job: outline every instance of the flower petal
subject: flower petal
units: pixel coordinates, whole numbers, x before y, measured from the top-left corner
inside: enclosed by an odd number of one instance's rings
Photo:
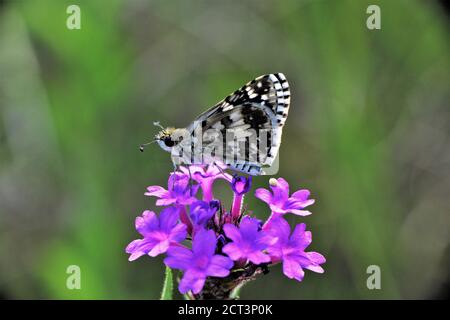
[[[259,199],[268,204],[272,201],[272,194],[269,190],[262,188],[258,188],[255,192],[255,197],[259,198]]]
[[[247,259],[256,265],[258,265],[262,263],[266,263],[271,261],[271,258],[267,255],[260,251],[255,251],[249,254],[248,255]]]
[[[160,186],[154,185],[156,186],[150,186],[147,188],[147,192],[145,192],[145,195],[150,196],[154,196],[160,198],[161,198],[165,197],[169,195],[169,191]]]
[[[310,245],[312,241],[312,237],[311,232],[307,231],[304,230],[306,230],[306,226],[303,222],[295,227],[294,231],[291,236],[290,239],[291,243],[300,250],[302,251]]]
[[[305,266],[304,268],[317,273],[324,273],[324,269],[320,266],[312,265],[308,265],[310,266]]]
[[[289,196],[289,185],[286,180],[282,178],[278,178],[275,185],[270,185],[271,188],[273,192],[273,196],[272,201],[276,203],[283,202],[287,200]]]
[[[181,223],[177,225],[170,231],[169,238],[169,240],[175,242],[181,242],[185,240],[187,235],[187,227],[185,224]]]
[[[147,254],[157,243],[154,241],[150,239],[139,239],[131,242],[126,248],[126,252],[130,254],[129,261],[133,261],[142,256]]]
[[[232,260],[230,258],[220,255],[214,255],[211,260],[206,272],[208,276],[221,277],[225,277],[229,275],[230,271],[234,264]]]
[[[228,243],[222,248],[222,252],[228,255],[232,260],[236,261],[242,258],[243,256],[243,254],[240,247],[235,243]]]
[[[205,178],[205,171],[202,165],[192,165],[190,167],[189,165],[189,170],[183,170],[184,173],[188,175],[189,175],[189,171],[190,171],[192,179],[199,183],[201,183],[202,179]]]
[[[245,216],[241,221],[239,225],[239,231],[241,235],[242,235],[244,239],[254,239],[257,237],[258,229],[260,224],[260,220],[247,216]]]
[[[160,254],[164,253],[168,250],[170,241],[167,239],[168,240],[161,241],[157,243],[156,244],[148,253],[149,256],[154,257],[158,256]]]
[[[223,229],[227,237],[235,242],[239,242],[243,239],[239,230],[235,225],[228,223],[223,226]]]
[[[310,205],[314,204],[315,200],[313,199],[312,199],[301,201],[293,197],[291,197],[287,199],[283,206],[286,209],[290,208],[297,209],[303,209]]]
[[[192,250],[195,255],[199,255],[204,254],[204,255],[212,257],[214,254],[217,241],[215,233],[213,230],[209,230],[201,229],[195,235],[192,244]]]
[[[142,216],[137,217],[135,220],[135,226],[137,231],[144,237],[149,234],[153,231],[159,228],[159,221],[157,216],[153,211],[147,210],[142,213]]]
[[[190,217],[192,221],[195,225],[204,226],[205,226],[207,222],[211,219],[219,207],[218,202],[214,201],[208,202],[199,200],[194,202],[193,202],[190,207]]]
[[[176,202],[178,200],[175,198],[162,198],[164,199],[159,199],[156,201],[156,205],[159,206],[167,206],[172,204]]]
[[[177,247],[173,246],[169,248],[167,252],[168,256],[164,259],[164,263],[171,268],[175,269],[186,270],[190,268],[192,264],[193,253],[188,249],[183,247]]]
[[[288,278],[297,280],[298,281],[302,281],[304,276],[304,272],[299,263],[294,259],[285,258],[284,260],[283,258],[283,272]]]
[[[170,230],[176,225],[179,218],[179,208],[175,207],[169,207],[167,208],[166,208],[161,211],[159,219],[160,219],[160,230],[167,233],[170,233]]]
[[[315,268],[311,268],[311,265],[305,268],[311,269],[309,270],[321,273],[323,273],[324,272],[322,268],[317,266],[326,262],[326,261],[325,257],[321,254],[317,252],[307,252],[306,254],[309,259],[313,264]]]
[[[145,255],[145,253],[141,251],[137,251],[133,253],[129,256],[128,261],[130,261],[130,262],[135,260],[144,255]]]
[[[304,239],[306,228],[306,224],[304,223],[299,223],[301,224],[297,224],[290,238],[290,239],[295,241],[297,242],[299,241],[303,241]]]
[[[293,198],[294,198],[299,201],[304,201],[308,199],[310,195],[310,191],[306,189],[302,189],[295,192],[290,196]]]
[[[288,239],[290,234],[290,227],[286,220],[281,217],[277,217],[271,220],[269,228],[268,227],[267,232],[277,237],[282,241],[280,242],[287,242]]]
[[[199,293],[202,289],[204,285],[206,278],[206,276],[199,272],[197,272],[193,270],[189,270],[184,273],[183,277],[180,282],[179,287],[179,291],[183,294],[189,292],[187,291],[191,291],[195,294]]]
[[[311,212],[306,210],[291,209],[287,211],[290,212],[296,215],[303,216],[307,216],[312,214]]]
[[[168,187],[169,191],[175,192],[180,193],[178,192],[183,192],[188,189],[187,188],[189,183],[189,175],[183,174],[185,173],[176,172],[171,174],[168,180]]]
[[[281,217],[276,217],[270,221],[269,227],[265,231],[262,239],[265,243],[269,244],[267,250],[272,258],[280,259],[283,255],[283,249],[288,246],[289,242],[290,228],[289,224]]]

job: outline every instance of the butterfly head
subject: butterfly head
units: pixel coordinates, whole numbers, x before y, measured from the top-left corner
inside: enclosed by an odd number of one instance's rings
[[[162,149],[170,152],[173,146],[175,146],[177,143],[176,139],[174,139],[174,133],[178,130],[172,127],[162,129],[155,137],[155,140],[159,145]]]
[[[170,152],[174,146],[183,140],[183,135],[187,129],[178,129],[173,127],[169,127],[165,128],[158,122],[154,122],[154,125],[160,127],[162,130],[155,135],[153,140],[149,142],[142,144],[139,149],[143,152],[146,146],[156,142],[162,149]]]

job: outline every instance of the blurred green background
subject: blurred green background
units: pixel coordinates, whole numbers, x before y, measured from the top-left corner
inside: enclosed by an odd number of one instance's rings
[[[130,264],[123,248],[138,235],[134,229],[134,218],[145,209],[155,209],[154,199],[143,196],[147,185],[165,185],[172,166],[169,155],[154,145],[141,154],[137,147],[157,133],[151,122],[158,120],[165,125],[184,126],[201,112],[256,76],[274,72],[285,72],[291,86],[292,103],[281,146],[279,176],[287,178],[292,188],[310,188],[316,201],[312,216],[290,220],[306,222],[313,235],[312,249],[327,256],[324,275],[307,272],[302,284],[284,277],[279,266],[241,290],[243,299],[365,299],[432,298],[445,296],[449,280],[450,180],[449,35],[448,14],[440,2],[403,0],[379,1],[300,1],[188,1],[114,0],[110,1],[14,0],[0,2],[0,294],[1,298],[114,299],[158,299],[165,271],[161,259],[144,257]],[[81,290],[66,289],[66,267],[77,264],[81,269]],[[372,3],[381,7],[381,30],[366,29],[367,8]],[[77,3],[81,9],[81,30],[66,29],[67,7]],[[367,290],[367,266],[378,265],[381,269],[381,290]],[[247,203],[261,219],[269,215],[266,205],[249,195]],[[267,186],[268,177],[256,177],[253,187]],[[225,197],[230,196],[225,185],[219,185]]]

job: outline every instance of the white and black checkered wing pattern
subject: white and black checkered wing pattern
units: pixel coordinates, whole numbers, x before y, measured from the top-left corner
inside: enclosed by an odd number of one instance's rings
[[[251,81],[199,116],[196,120],[188,129],[193,132],[195,126],[201,126],[204,133],[209,129],[214,129],[221,132],[224,139],[223,149],[227,156],[233,151],[229,140],[225,143],[226,131],[231,129],[235,136],[248,138],[245,149],[240,156],[228,157],[227,165],[232,169],[253,175],[262,174],[262,168],[271,166],[278,153],[281,142],[282,130],[288,115],[290,103],[290,94],[289,85],[285,76],[281,73],[262,75]],[[264,142],[265,152],[258,152],[261,146],[263,131],[264,133]],[[208,142],[204,139],[204,144]]]

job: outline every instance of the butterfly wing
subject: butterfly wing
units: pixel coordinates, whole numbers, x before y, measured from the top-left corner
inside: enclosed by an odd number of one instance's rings
[[[223,145],[227,165],[235,170],[254,175],[262,174],[262,167],[270,167],[278,153],[281,141],[282,130],[288,114],[290,103],[290,94],[289,85],[285,76],[281,73],[260,76],[233,93],[199,116],[187,129],[192,133],[201,126],[202,132],[207,132],[210,128],[220,132],[224,140]],[[233,141],[225,141],[227,130],[231,130],[234,136],[241,137],[247,137],[244,150],[237,157]],[[266,140],[263,144],[266,150],[261,155],[260,151],[263,132]],[[208,142],[212,142],[212,138],[208,141],[208,137],[203,137],[203,146],[208,148]]]

